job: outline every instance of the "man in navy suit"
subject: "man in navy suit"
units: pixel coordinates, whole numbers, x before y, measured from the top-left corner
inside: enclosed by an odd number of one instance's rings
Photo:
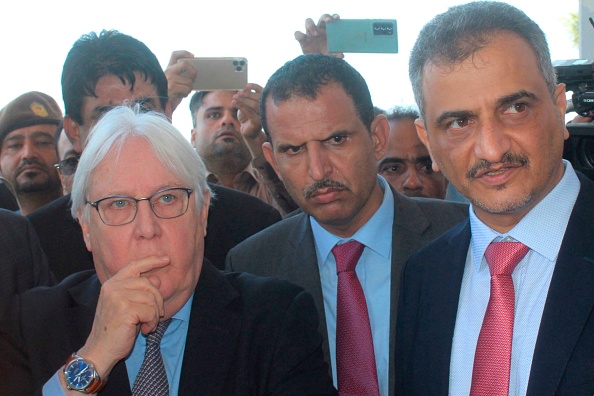
[[[411,257],[405,268],[399,304],[395,360],[398,393],[409,395],[479,394],[483,334],[498,337],[506,332],[510,353],[496,361],[498,368],[486,372],[486,381],[492,381],[502,366],[506,378],[489,394],[538,395],[566,394],[591,396],[594,392],[594,272],[593,183],[574,171],[570,163],[562,159],[563,144],[568,135],[564,122],[566,103],[565,85],[557,83],[545,37],[539,27],[522,12],[507,4],[495,2],[476,2],[454,7],[436,17],[423,28],[411,54],[409,71],[421,117],[416,123],[419,136],[429,149],[435,170],[441,170],[449,180],[472,204],[469,218]],[[489,312],[498,280],[492,280],[485,253],[500,241],[524,244],[528,249],[511,274],[511,333],[498,324],[492,331],[482,327],[490,320]]]

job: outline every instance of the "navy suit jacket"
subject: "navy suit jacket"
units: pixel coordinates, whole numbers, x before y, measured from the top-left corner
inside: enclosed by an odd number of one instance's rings
[[[205,260],[193,299],[180,379],[179,395],[332,395],[336,394],[323,359],[321,335],[317,332],[318,317],[311,295],[296,286],[281,280],[236,273],[222,273]],[[69,355],[83,346],[91,330],[101,285],[94,270],[76,273],[54,287],[33,289],[15,298],[4,327],[0,332],[0,351],[1,395],[13,395],[40,394],[42,385],[62,366]],[[102,395],[129,395],[131,391],[125,362],[121,361],[114,366]]]
[[[531,396],[552,395],[594,395],[594,182],[580,175],[581,189],[569,220],[559,253],[549,289],[537,338],[529,380],[527,394]],[[396,394],[409,395],[448,395],[450,359],[461,284],[471,237],[470,220],[466,220],[411,257],[406,265],[402,279],[397,328],[395,361],[396,371]]]

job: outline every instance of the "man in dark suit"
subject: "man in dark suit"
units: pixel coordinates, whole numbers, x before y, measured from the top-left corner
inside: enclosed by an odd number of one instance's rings
[[[397,329],[396,354],[397,394],[408,395],[486,394],[491,395],[594,395],[594,272],[593,183],[574,171],[570,163],[562,159],[564,141],[568,136],[564,121],[566,106],[565,85],[557,83],[545,37],[539,26],[519,10],[505,3],[475,2],[455,7],[436,17],[423,28],[411,54],[409,71],[421,117],[416,123],[420,137],[429,148],[435,170],[441,169],[448,179],[472,204],[469,218],[411,257],[403,273]]]
[[[31,225],[24,217],[4,209],[0,209],[0,307],[0,319],[3,315],[6,305],[15,294],[21,293],[31,288],[42,285],[47,286],[55,284],[55,280],[49,269],[47,262],[35,233]]]
[[[250,238],[229,252],[226,269],[283,277],[312,293],[321,319],[320,330],[325,337],[324,348],[326,361],[332,365],[334,378],[340,392],[359,392],[386,395],[392,393],[393,368],[389,362],[394,350],[390,340],[394,332],[400,273],[405,260],[410,254],[435,238],[467,215],[467,206],[428,199],[410,199],[394,191],[382,177],[376,175],[377,162],[385,153],[389,125],[384,115],[375,116],[368,88],[362,76],[342,59],[316,54],[300,56],[287,63],[270,78],[262,96],[261,111],[264,129],[271,139],[263,146],[266,156],[303,212],[282,221]],[[364,314],[372,336],[363,353],[372,353],[374,357],[366,374],[371,372],[372,381],[353,390],[351,379],[340,380],[342,376],[355,372],[338,366],[336,356],[343,351],[339,337],[343,324],[339,319],[342,302],[338,301],[337,290],[342,287],[337,275],[337,261],[331,251],[335,246],[352,240],[359,242],[365,246],[355,268],[369,312]],[[354,353],[351,361],[358,362],[362,359]]]
[[[145,108],[162,112],[170,118],[173,110],[168,97],[168,85],[179,87],[181,81],[191,85],[191,79],[181,77],[181,69],[169,74],[169,82],[156,57],[146,45],[132,37],[115,31],[105,31],[98,35],[93,33],[83,36],[75,42],[65,61],[62,77],[62,87],[65,106],[64,128],[77,153],[84,150],[84,142],[91,128],[100,116],[112,107],[125,102],[138,102]],[[216,187],[212,210],[209,214],[209,226],[205,250],[206,257],[218,268],[223,268],[227,251],[245,238],[281,219],[279,212],[257,199],[222,187]],[[59,281],[76,271],[93,268],[91,256],[84,245],[78,224],[69,214],[71,195],[67,195],[30,214],[29,219],[35,228],[51,268]]]
[[[245,274],[223,274],[202,257],[210,192],[206,182],[206,168],[191,145],[161,114],[120,107],[109,111],[93,129],[77,170],[72,195],[72,214],[78,216],[86,245],[93,253],[95,270],[77,273],[53,288],[36,288],[18,297],[7,316],[7,333],[0,337],[3,351],[0,363],[5,379],[0,386],[1,394],[27,394],[33,391],[55,394],[59,390],[75,389],[89,393],[114,394],[148,394],[143,389],[151,389],[150,394],[158,394],[154,381],[159,380],[164,394],[234,394],[257,395],[280,394],[302,395],[335,394],[323,357],[316,310],[310,295],[298,287],[277,279],[260,278]],[[162,336],[155,352],[149,353],[155,331]]]

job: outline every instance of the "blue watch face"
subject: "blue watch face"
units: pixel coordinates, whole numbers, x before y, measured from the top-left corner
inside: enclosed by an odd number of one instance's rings
[[[66,377],[72,389],[81,390],[86,388],[90,383],[93,379],[93,373],[91,367],[88,363],[83,360],[78,360],[78,359],[71,362],[66,369]]]

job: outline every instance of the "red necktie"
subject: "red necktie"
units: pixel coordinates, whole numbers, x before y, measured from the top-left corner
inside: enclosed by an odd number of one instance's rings
[[[516,266],[528,252],[529,248],[521,243],[515,242],[497,242],[489,245],[485,252],[485,256],[491,273],[491,288],[489,301],[480,332],[476,348],[470,396],[484,395],[493,396],[498,395],[507,396],[509,391],[509,385],[515,301],[513,281],[511,275]]]
[[[343,396],[352,395],[379,395],[379,389],[370,322],[364,293],[355,271],[356,265],[364,249],[365,245],[353,240],[346,243],[333,247],[332,252],[336,259],[338,279],[337,300],[336,343],[336,354],[338,387],[339,395]]]

